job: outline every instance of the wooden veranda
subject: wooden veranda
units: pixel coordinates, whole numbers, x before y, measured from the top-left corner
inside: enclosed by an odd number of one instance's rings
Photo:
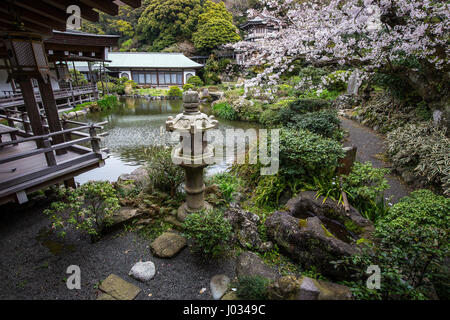
[[[58,109],[98,98],[97,86],[92,82],[86,86],[74,85],[70,81],[70,88],[53,89],[51,80],[56,75],[59,80],[68,80],[68,71],[67,64],[76,61],[87,61],[90,69],[92,63],[97,62],[104,63],[109,49],[117,44],[118,36],[94,35],[72,30],[66,31],[66,22],[68,18],[67,7],[76,4],[81,10],[81,17],[90,21],[98,21],[98,10],[117,16],[119,4],[123,3],[136,7],[140,6],[140,0],[123,0],[119,2],[108,0],[46,0],[42,1],[28,0],[6,0],[0,9],[0,56],[5,62],[0,69],[7,70],[8,78],[12,88],[11,92],[4,92],[0,101],[0,204],[9,201],[26,202],[29,193],[54,184],[63,183],[74,187],[74,177],[81,173],[103,165],[108,153],[100,147],[100,138],[106,133],[97,133],[105,123],[84,123],[60,119]]]

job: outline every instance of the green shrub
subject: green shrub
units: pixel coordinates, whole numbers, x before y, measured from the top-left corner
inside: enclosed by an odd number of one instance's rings
[[[260,276],[243,276],[238,279],[237,288],[237,294],[239,298],[246,300],[267,300],[268,296],[267,287],[270,281],[267,279]]]
[[[102,111],[107,111],[112,110],[116,105],[117,107],[118,100],[116,96],[114,95],[106,95],[101,99],[97,101],[97,105],[99,106]]]
[[[190,84],[194,86],[195,87],[200,87],[204,86],[204,82],[202,81],[200,77],[196,76],[192,76],[187,80],[187,84]]]
[[[219,118],[226,120],[236,120],[237,116],[237,112],[235,111],[231,105],[226,102],[221,102],[223,103],[218,103],[213,106],[212,110],[213,114]]]
[[[167,94],[170,97],[182,97],[183,93],[182,91],[179,87],[175,86],[171,86]]]
[[[360,252],[350,257],[345,257],[337,264],[344,264],[357,280],[346,284],[351,287],[353,295],[358,299],[406,300],[431,298],[434,290],[430,288],[428,280],[433,281],[437,276],[441,276],[444,269],[440,266],[449,253],[448,230],[437,229],[426,225],[422,225],[414,228],[402,228],[388,223],[377,227],[376,236],[379,241],[375,244],[366,244],[362,247]],[[380,289],[368,289],[366,284],[367,278],[366,269],[373,264],[379,267],[381,272]],[[448,296],[442,298],[448,299]]]
[[[310,112],[316,112],[326,108],[330,108],[330,102],[322,99],[303,99],[299,98],[290,103],[290,109],[295,112],[301,114],[307,113]]]
[[[292,118],[292,122],[291,126],[294,128],[304,129],[314,133],[319,134],[325,137],[330,138],[340,138],[339,131],[340,121],[335,110],[322,110],[318,112],[311,112],[304,114],[300,115],[296,115]]]
[[[343,188],[347,193],[351,204],[356,208],[367,218],[374,221],[386,215],[388,209],[385,205],[384,197],[384,191],[390,188],[387,181],[384,176],[389,173],[389,169],[384,169],[374,168],[370,162],[363,163],[355,162],[352,171],[349,175],[343,177]]]
[[[302,179],[316,177],[326,176],[333,172],[338,165],[338,161],[344,154],[340,143],[313,133],[304,130],[282,129],[280,133],[280,169],[285,175]]]
[[[88,84],[88,80],[85,77],[80,71],[71,69],[73,70],[71,70],[69,71],[71,79],[72,79],[74,85],[78,84],[79,85],[81,86],[86,85]]]
[[[237,177],[229,173],[225,172],[226,173],[222,173],[215,175],[211,178],[211,182],[217,184],[225,200],[230,201],[232,200],[232,197],[233,193],[237,191],[239,184]]]
[[[319,178],[328,179],[333,176],[339,160],[344,154],[342,147],[338,142],[301,129],[284,128],[280,130],[280,147],[279,151],[280,159],[280,168],[277,175],[265,176],[260,175],[261,164],[252,165],[248,163],[241,165],[234,164],[232,172],[239,176],[252,195],[252,199],[258,206],[267,206],[273,208],[278,205],[278,201],[283,192],[288,191],[295,193],[299,191],[302,185],[306,185]],[[268,146],[269,151],[272,146]]]
[[[194,89],[194,85],[187,83],[184,85],[183,86],[183,91],[190,91],[188,90]]]
[[[299,98],[289,103],[288,108],[284,108],[280,109],[280,112],[278,117],[279,123],[286,124],[292,121],[293,117],[297,115],[301,115],[312,112],[317,112],[330,107],[330,102],[320,99],[307,99]]]
[[[269,207],[276,208],[280,198],[281,194],[286,190],[287,186],[285,175],[279,174],[275,175],[261,176],[256,187],[253,192],[253,196],[252,198],[255,202],[256,205]]]
[[[120,207],[116,192],[112,185],[106,181],[87,182],[77,189],[67,188],[63,188],[59,189],[59,196],[61,200],[53,203],[43,212],[50,217],[54,229],[60,230],[59,235],[63,237],[66,233],[66,227],[71,226],[86,232],[90,235],[92,240],[97,240],[99,235],[105,227],[109,226],[112,222],[112,216]]]
[[[388,215],[384,219],[380,221],[380,224],[385,225],[389,224],[398,228],[415,228],[424,225],[430,226],[446,230],[450,229],[450,198],[434,194],[431,190],[418,190],[413,192],[408,196],[403,198],[397,203],[393,205]]]
[[[183,224],[185,234],[188,239],[192,239],[197,250],[199,250],[204,256],[209,257],[216,258],[225,254],[229,248],[229,244],[228,242],[232,233],[232,227],[228,220],[225,220],[222,212],[216,210],[211,212],[206,212],[192,213],[188,215]]]
[[[394,166],[398,168],[409,168],[419,175],[426,177],[430,185],[437,187],[446,195],[450,195],[450,139],[446,137],[446,131],[435,127],[429,123],[422,123],[420,124],[408,124],[393,131],[387,135],[387,142],[388,146],[387,151],[388,156],[392,159]]]
[[[403,198],[391,208],[388,214],[377,222],[375,234],[377,241],[359,254],[355,255],[350,258],[344,258],[345,263],[360,276],[360,281],[352,284],[356,292],[363,298],[392,299],[424,299],[430,296],[430,288],[429,281],[436,283],[443,289],[441,298],[448,299],[448,293],[449,285],[439,281],[449,279],[448,270],[445,266],[444,259],[449,255],[449,235],[450,219],[448,213],[450,209],[450,199],[435,194],[428,190],[418,190]],[[361,273],[370,265],[378,265],[381,270],[381,290],[368,290],[365,286],[365,280],[368,276]]]
[[[171,196],[174,196],[180,186],[184,181],[184,170],[179,166],[174,164],[172,160],[170,148],[160,147],[154,147],[149,156],[146,167],[148,172],[153,189],[165,192],[169,192]]]
[[[347,90],[347,84],[350,77],[352,73],[351,71],[343,70],[338,70],[324,77],[323,80],[326,88],[331,91],[335,91],[342,92],[346,90]]]

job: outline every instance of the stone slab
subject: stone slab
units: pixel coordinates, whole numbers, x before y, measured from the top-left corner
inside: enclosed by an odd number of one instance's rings
[[[110,274],[101,284],[98,288],[107,294],[118,300],[131,300],[135,299],[137,295],[141,292],[140,288],[126,281],[114,274]]]

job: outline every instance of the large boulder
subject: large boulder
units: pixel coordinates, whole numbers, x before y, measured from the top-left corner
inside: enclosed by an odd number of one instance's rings
[[[213,100],[214,101],[221,100],[225,97],[224,93],[219,91],[217,92],[211,92],[210,90],[209,95]]]
[[[134,181],[134,185],[138,187],[143,189],[147,188],[150,183],[149,175],[147,169],[144,167],[140,167],[128,174],[123,174],[119,176],[118,181],[118,182],[133,181]]]
[[[355,238],[371,238],[374,230],[374,225],[370,220],[363,217],[354,207],[350,206],[350,211],[346,212],[344,206],[329,198],[324,198],[323,196],[317,197],[315,192],[311,191],[305,191],[288,201],[286,205],[289,213],[294,217],[299,218],[303,218],[307,215],[316,216],[322,219],[331,219],[345,227]]]
[[[312,267],[317,267],[318,271],[327,276],[334,277],[340,277],[346,271],[334,268],[331,262],[340,259],[344,256],[349,256],[357,252],[352,245],[338,239],[326,229],[321,221],[318,217],[313,217],[302,220],[294,217],[289,212],[276,212],[266,219],[266,227],[268,235],[274,242],[294,260],[300,263],[303,268],[308,269]]]
[[[352,295],[350,290],[348,287],[334,283],[317,280],[308,277],[291,275],[289,276],[284,276],[268,285],[268,295],[270,300],[352,300]]]
[[[120,209],[115,212],[114,213],[112,217],[112,222],[111,226],[121,225],[122,224],[136,218],[140,217],[143,214],[138,209],[129,207],[121,207]]]
[[[253,248],[263,252],[266,251],[271,250],[273,245],[269,242],[264,242],[262,241],[258,232],[258,227],[261,223],[260,218],[258,215],[242,209],[239,205],[232,203],[229,208],[224,214],[224,218],[228,220],[233,227],[235,240],[244,248]]]
[[[258,276],[272,280],[274,280],[280,277],[279,273],[275,270],[264,263],[260,257],[254,253],[249,251],[241,253],[237,259],[236,266],[236,274],[238,278],[246,276]]]
[[[265,223],[268,236],[285,252],[294,260],[300,263],[303,268],[308,269],[315,266],[323,274],[332,278],[343,279],[348,279],[349,275],[343,268],[337,268],[331,262],[339,260],[344,256],[349,256],[359,251],[354,241],[361,238],[370,239],[374,228],[370,220],[366,219],[354,208],[350,206],[350,212],[345,212],[343,206],[330,199],[316,198],[315,192],[302,192],[296,197],[288,201],[286,205],[287,211],[276,212],[266,219]]]

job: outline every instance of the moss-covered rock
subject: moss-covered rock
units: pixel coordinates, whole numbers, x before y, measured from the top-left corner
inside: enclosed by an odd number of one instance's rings
[[[275,281],[268,286],[268,297],[272,300],[352,300],[352,295],[350,289],[345,286],[329,282],[317,280],[308,277],[291,275],[289,276],[285,276]]]

